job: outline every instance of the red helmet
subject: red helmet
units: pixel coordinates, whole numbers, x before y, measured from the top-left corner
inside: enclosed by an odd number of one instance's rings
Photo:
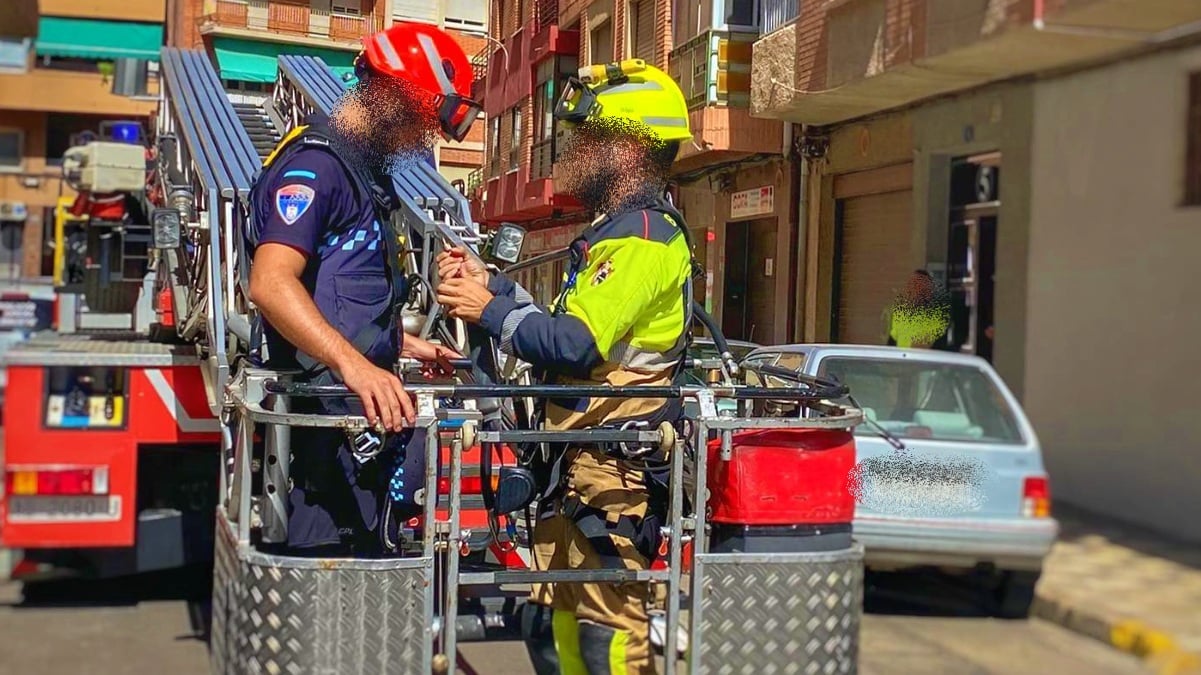
[[[394,77],[411,84],[433,96],[444,135],[457,141],[463,140],[483,107],[470,97],[474,77],[471,63],[463,50],[451,35],[435,26],[421,23],[398,22],[389,28],[364,38],[364,51],[356,62],[356,74],[361,78],[372,74]]]

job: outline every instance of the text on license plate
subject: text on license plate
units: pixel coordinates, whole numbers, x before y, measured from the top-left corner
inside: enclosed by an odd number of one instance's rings
[[[121,496],[81,496],[77,497],[17,496],[9,496],[8,501],[8,522],[102,521],[119,520],[121,513]]]

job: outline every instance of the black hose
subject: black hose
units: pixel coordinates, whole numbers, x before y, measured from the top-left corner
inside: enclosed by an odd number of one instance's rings
[[[731,353],[729,345],[723,333],[712,316],[707,312],[701,304],[693,300],[693,314],[705,327],[709,332],[719,352],[724,355]]]
[[[804,374],[785,368],[759,363],[748,363],[743,366],[745,370],[780,379],[796,382],[805,386],[824,399],[836,399],[849,395],[849,389],[846,385]]]

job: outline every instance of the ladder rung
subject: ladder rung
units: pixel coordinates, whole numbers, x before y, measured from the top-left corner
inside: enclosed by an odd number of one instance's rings
[[[618,570],[602,569],[600,570],[533,570],[494,572],[479,572],[461,573],[459,577],[460,585],[512,584],[533,583],[615,583],[633,581],[666,581],[670,579],[671,570]]]

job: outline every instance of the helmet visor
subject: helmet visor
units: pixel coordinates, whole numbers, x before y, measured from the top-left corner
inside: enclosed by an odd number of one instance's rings
[[[564,90],[557,103],[553,113],[555,119],[574,124],[581,123],[600,110],[599,104],[595,93],[577,77],[569,78]]]
[[[447,137],[457,142],[461,141],[467,136],[471,127],[482,111],[482,106],[474,100],[455,94],[445,95],[439,107],[438,116],[440,125],[443,132]]]

